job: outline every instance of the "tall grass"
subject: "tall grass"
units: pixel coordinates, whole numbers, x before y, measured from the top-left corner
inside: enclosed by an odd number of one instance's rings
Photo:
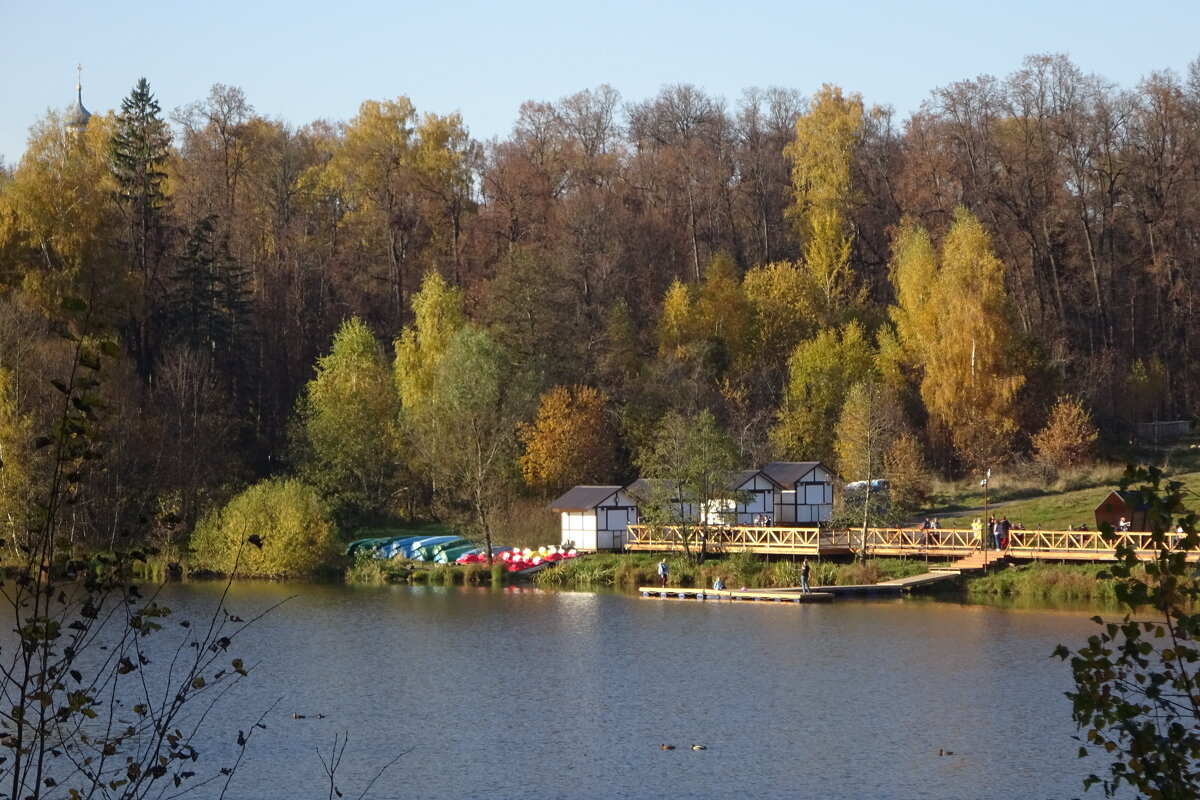
[[[985,576],[970,578],[967,583],[967,591],[970,596],[999,596],[1054,601],[1086,600],[1111,602],[1115,600],[1115,582],[1099,576],[1105,567],[1097,564],[1071,564],[1033,563],[1013,566],[993,572]]]
[[[668,556],[669,586],[708,587],[720,576],[727,588],[777,588],[800,586],[800,560],[778,559],[771,562],[755,554],[741,553],[696,564],[681,556]],[[534,580],[541,586],[582,588],[602,586],[630,588],[657,584],[657,562],[663,556],[652,554],[608,554],[587,555],[561,562],[553,568],[538,573]],[[811,560],[810,585],[823,585],[867,583],[922,573],[927,567],[923,562],[895,559],[874,559],[866,565]]]
[[[508,582],[508,574],[503,565],[498,563],[491,569],[485,564],[439,564],[435,563],[377,559],[361,554],[345,573],[345,582],[356,584],[388,584],[401,583],[439,585],[471,585],[492,583],[500,586]]]

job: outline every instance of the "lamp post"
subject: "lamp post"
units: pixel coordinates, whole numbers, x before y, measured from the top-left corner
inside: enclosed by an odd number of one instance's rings
[[[991,473],[990,467],[986,472],[984,477],[980,482],[984,492],[984,513],[982,521],[983,525],[980,532],[980,547],[983,554],[983,564],[986,572],[987,560],[987,537],[992,534],[991,525],[989,521],[988,510],[988,489]]]

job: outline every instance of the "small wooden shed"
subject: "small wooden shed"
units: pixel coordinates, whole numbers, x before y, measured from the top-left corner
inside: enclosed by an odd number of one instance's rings
[[[1137,492],[1112,490],[1097,507],[1095,511],[1095,518],[1098,530],[1100,523],[1108,522],[1116,530],[1122,517],[1130,523],[1130,531],[1144,531],[1149,530],[1146,519],[1147,505],[1141,502]]]
[[[627,525],[636,523],[638,518],[635,502],[620,486],[581,486],[573,488],[549,505],[549,509],[561,514],[561,545],[584,551],[623,550],[627,540]]]
[[[772,524],[799,526],[816,525],[829,521],[832,515],[833,503],[833,471],[819,462],[773,462],[763,467],[762,472],[781,487],[775,499],[775,511]]]

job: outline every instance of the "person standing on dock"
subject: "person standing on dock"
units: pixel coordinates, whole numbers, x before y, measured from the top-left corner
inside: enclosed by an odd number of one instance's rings
[[[810,564],[806,557],[802,562],[800,573],[801,577],[801,586],[803,594],[812,594],[809,582],[811,569]]]
[[[665,587],[667,586],[669,568],[665,558],[658,563],[657,567],[660,584],[660,586]]]

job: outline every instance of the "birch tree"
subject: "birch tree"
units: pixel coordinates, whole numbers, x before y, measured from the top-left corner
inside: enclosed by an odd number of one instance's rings
[[[804,264],[819,290],[826,321],[832,321],[846,307],[854,290],[850,262],[853,237],[848,212],[853,196],[851,181],[852,154],[864,124],[863,103],[859,94],[844,95],[839,87],[825,84],[811,100],[808,111],[798,118],[795,125],[795,139],[785,147],[785,154],[792,162],[792,185],[794,204],[789,211],[804,249]]]
[[[911,224],[904,226],[896,240],[891,272],[898,303],[890,310],[902,343],[919,376],[920,396],[933,421],[947,432],[957,457],[969,467],[984,467],[1008,454],[1017,426],[1017,398],[1025,379],[1013,364],[1016,342],[1004,287],[1004,264],[993,254],[988,235],[979,221],[961,207],[937,254],[927,231]]]

